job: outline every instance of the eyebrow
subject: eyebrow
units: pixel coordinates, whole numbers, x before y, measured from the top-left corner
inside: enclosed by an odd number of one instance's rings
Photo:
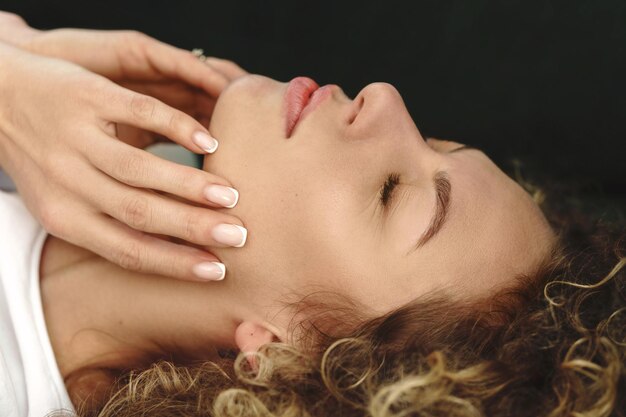
[[[451,184],[447,171],[437,171],[433,177],[433,181],[436,194],[436,204],[435,211],[426,230],[420,237],[415,245],[409,251],[407,255],[413,252],[423,246],[439,232],[447,218],[450,204],[451,194]],[[446,153],[453,153],[462,150],[480,150],[467,145],[462,145]]]
[[[424,245],[440,231],[446,220],[449,209],[451,192],[451,185],[447,171],[438,171],[433,177],[433,181],[436,194],[436,207],[427,229],[420,237],[415,245],[407,254],[411,253]],[[461,148],[456,148],[452,153]]]

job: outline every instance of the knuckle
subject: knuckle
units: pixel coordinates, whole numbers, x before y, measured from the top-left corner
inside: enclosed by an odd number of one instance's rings
[[[176,111],[171,111],[169,115],[167,125],[167,129],[172,132],[176,132],[180,130],[180,128],[183,124],[184,118],[180,112]]]
[[[83,79],[80,92],[81,98],[92,106],[96,105],[100,105],[103,103],[113,103],[118,104],[120,100],[118,99],[122,96],[120,93],[120,87],[109,80],[103,77],[96,76]]]
[[[64,184],[66,181],[66,176],[69,170],[66,168],[74,166],[74,162],[69,159],[67,155],[59,151],[51,151],[43,154],[39,164],[46,173],[46,178],[48,182],[56,184]]]
[[[144,265],[142,254],[143,254],[143,249],[141,245],[137,243],[130,243],[118,250],[113,260],[120,266],[125,269],[137,271],[142,269]]]
[[[225,59],[223,59],[222,62],[225,67],[227,67],[232,70],[241,70],[241,68],[238,64],[231,60]]]
[[[119,32],[124,40],[125,41],[131,43],[138,42],[142,42],[144,41],[149,37],[145,34],[137,30],[121,30]]]
[[[190,213],[185,215],[183,220],[184,224],[184,239],[190,242],[202,243],[200,237],[207,234],[201,233],[202,228],[199,221],[198,216]]]
[[[45,158],[45,162],[41,162],[45,169],[46,175],[49,181],[55,183],[64,189],[74,190],[78,189],[77,179],[83,174],[84,166],[80,158],[80,154],[76,155],[80,150],[77,151],[67,147],[59,149],[54,152],[50,152]],[[81,131],[76,130],[70,133],[80,135]],[[60,138],[57,135],[54,139]]]
[[[142,197],[132,196],[123,200],[122,207],[122,215],[123,221],[134,229],[144,230],[151,224],[151,214],[149,205],[146,199]]]
[[[172,180],[175,187],[183,193],[189,195],[193,195],[197,194],[198,190],[202,190],[202,186],[206,181],[198,177],[195,169],[187,169],[187,167],[183,167],[183,169],[181,169],[171,176]]]
[[[63,210],[56,203],[45,202],[39,205],[39,219],[42,225],[47,232],[58,237],[61,237],[65,231],[63,225]]]
[[[129,112],[133,118],[142,120],[149,119],[153,119],[155,115],[157,107],[157,103],[155,99],[151,97],[139,94],[133,94],[129,102]]]
[[[126,154],[120,155],[114,167],[116,177],[125,183],[132,186],[139,186],[146,174],[146,166],[142,157],[133,152],[127,152]]]
[[[10,12],[8,12],[0,11],[0,18],[8,23],[18,24],[22,25],[26,25],[26,21],[20,16],[14,13]]]
[[[142,65],[145,63],[147,50],[149,46],[154,40],[153,38],[141,32],[134,30],[123,30],[119,38],[121,45],[120,49],[124,51],[124,60],[138,65]]]

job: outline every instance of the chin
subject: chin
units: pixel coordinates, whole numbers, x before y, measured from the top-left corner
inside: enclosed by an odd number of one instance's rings
[[[259,112],[259,109],[266,106],[266,98],[277,94],[281,89],[282,84],[270,78],[254,74],[250,74],[239,78],[228,85],[221,93],[216,103],[211,119],[210,130],[213,135],[220,140],[220,132],[231,123],[235,125],[246,125],[249,118]]]

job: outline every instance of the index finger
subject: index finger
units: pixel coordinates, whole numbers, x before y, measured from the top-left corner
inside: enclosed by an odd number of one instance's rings
[[[103,172],[121,182],[130,186],[160,191],[202,204],[207,204],[217,207],[233,208],[237,203],[239,195],[229,182],[222,178],[205,171],[165,160],[143,150],[138,149],[119,141],[111,140],[97,141],[97,146],[92,145],[93,151],[87,153],[87,158],[92,164]]]
[[[212,153],[216,151],[218,146],[217,140],[211,136],[207,129],[194,119],[182,111],[173,108],[153,97],[137,93],[117,85],[111,82],[113,100],[108,100],[100,115],[107,121],[137,127],[166,137],[195,153]]]

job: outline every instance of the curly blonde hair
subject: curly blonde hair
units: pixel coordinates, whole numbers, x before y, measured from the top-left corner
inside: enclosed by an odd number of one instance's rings
[[[78,408],[79,415],[104,417],[109,416],[365,416],[380,417],[425,416],[624,416],[626,407],[625,373],[626,337],[626,304],[624,238],[616,242],[613,252],[605,252],[607,239],[599,239],[584,251],[566,255],[562,247],[533,274],[519,279],[516,286],[492,296],[489,303],[452,303],[444,297],[436,296],[415,302],[362,324],[350,334],[339,337],[324,330],[325,313],[298,325],[305,326],[311,339],[317,341],[310,349],[300,349],[281,343],[266,344],[259,353],[259,369],[253,372],[244,356],[188,366],[160,362],[145,370],[131,371],[118,381],[111,395],[98,407]],[[303,304],[307,310],[315,303],[310,299]]]
[[[226,356],[221,361],[182,365],[163,360],[147,369],[127,371],[100,401],[93,398],[77,408],[78,415],[105,417],[171,416],[262,417],[355,416],[388,417],[421,416],[547,416],[626,416],[626,237],[621,230],[613,231],[604,227],[592,232],[589,227],[571,227],[571,220],[560,223],[560,242],[537,269],[515,279],[515,284],[479,301],[453,301],[441,294],[432,294],[374,319],[359,317],[359,307],[346,300],[333,300],[326,294],[312,294],[291,305],[294,315],[292,330],[301,336],[297,344],[269,343],[259,351],[257,370],[252,370],[243,354]]]

